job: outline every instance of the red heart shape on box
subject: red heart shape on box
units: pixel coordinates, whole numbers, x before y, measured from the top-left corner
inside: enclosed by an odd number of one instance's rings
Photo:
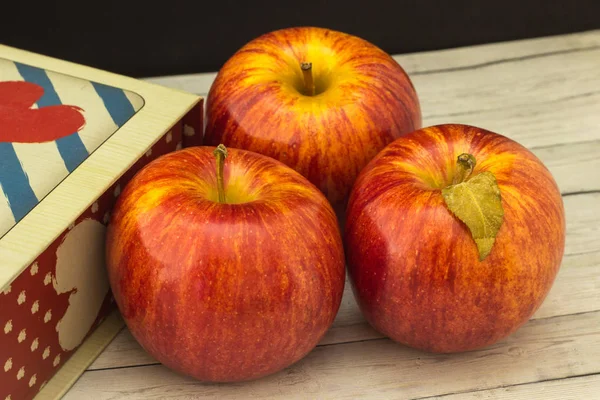
[[[44,107],[36,109],[30,107],[44,95],[44,89],[40,86],[30,82],[18,81],[0,82],[0,142],[37,143],[53,141],[79,131],[85,123],[81,108],[70,105],[57,105]]]

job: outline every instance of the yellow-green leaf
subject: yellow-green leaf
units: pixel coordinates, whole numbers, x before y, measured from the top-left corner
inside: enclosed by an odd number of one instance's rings
[[[447,187],[442,190],[443,197],[447,206],[454,215],[467,225],[478,248],[480,261],[484,260],[490,253],[494,244],[496,236],[503,222],[504,213],[501,201],[501,193],[494,175],[490,172],[482,172],[461,183],[455,184]]]

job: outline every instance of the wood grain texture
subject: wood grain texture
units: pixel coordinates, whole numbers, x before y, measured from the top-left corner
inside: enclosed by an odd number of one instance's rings
[[[600,391],[600,374],[585,376],[520,385],[514,385],[496,389],[446,395],[433,397],[432,399],[447,400],[517,400],[521,399],[532,400],[539,400],[554,399],[569,400],[592,399],[597,398]]]
[[[297,364],[281,372],[261,380],[236,385],[217,385],[200,383],[176,374],[159,365],[123,369],[86,372],[64,399],[79,399],[92,392],[96,400],[158,398],[182,399],[194,396],[224,399],[261,398],[280,399],[329,398],[341,399],[364,398],[378,398],[409,399],[472,390],[479,390],[507,385],[562,378],[598,372],[600,368],[600,311],[582,314],[542,319],[529,323],[510,338],[486,349],[453,355],[435,355],[417,351],[382,339],[319,347]]]
[[[565,205],[565,211],[568,219],[565,246],[569,249],[567,254],[582,254],[600,250],[600,192],[591,192],[563,197]],[[569,211],[566,210],[568,206]]]
[[[599,135],[597,105],[600,100],[600,75],[597,71],[600,49],[595,49],[565,54],[561,53],[507,63],[491,64],[484,67],[416,76],[414,80],[422,105],[425,126],[451,122],[475,125],[507,136],[530,148],[597,140]]]
[[[367,326],[347,286],[337,319],[323,341],[306,359],[274,376],[255,382],[233,385],[205,385],[180,376],[155,363],[124,330],[83,376],[66,398],[77,399],[93,393],[98,399],[177,398],[205,397],[222,399],[245,398],[353,398],[402,399],[440,396],[444,399],[591,398],[598,392],[598,376],[562,379],[600,373],[600,276],[600,157],[600,73],[600,34],[600,30],[578,34],[399,56],[395,57],[411,75],[422,103],[425,126],[448,122],[473,124],[509,136],[531,149],[547,166],[559,184],[567,212],[567,244],[562,266],[553,288],[542,306],[530,321],[512,336],[489,348],[452,356],[429,355],[394,344]],[[215,74],[195,75],[147,79],[153,82],[198,93],[206,93]]]
[[[596,191],[600,190],[600,173],[593,173],[593,171],[600,171],[600,140],[575,143],[567,145],[553,145],[542,147],[535,147],[530,149],[536,156],[542,160],[556,179],[563,194]]]

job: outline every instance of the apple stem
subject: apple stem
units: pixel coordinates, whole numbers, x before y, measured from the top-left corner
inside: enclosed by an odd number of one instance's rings
[[[224,160],[227,156],[227,149],[223,144],[219,144],[212,153],[216,156],[217,176],[217,183],[218,197],[219,203],[225,203],[226,201],[224,185]]]
[[[303,62],[300,64],[304,79],[305,93],[310,96],[314,96],[315,92],[315,88],[313,79],[312,70],[312,63],[308,62]]]
[[[468,153],[464,153],[459,155],[457,159],[457,164],[458,170],[453,179],[453,184],[456,184],[464,182],[469,178],[476,164],[476,160],[474,156]]]

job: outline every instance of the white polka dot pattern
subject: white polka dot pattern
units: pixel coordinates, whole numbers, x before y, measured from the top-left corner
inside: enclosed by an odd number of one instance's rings
[[[195,129],[192,126],[185,124],[183,130],[183,134],[188,137],[194,136],[196,132],[195,133]]]
[[[35,338],[32,342],[31,347],[30,345],[30,349],[33,353],[38,348],[39,344],[39,338]]]
[[[30,273],[32,276],[37,274],[39,267],[37,262],[35,262],[30,268]]]
[[[13,320],[10,320],[6,322],[4,328],[4,333],[7,334],[11,332],[13,328],[12,321]]]

